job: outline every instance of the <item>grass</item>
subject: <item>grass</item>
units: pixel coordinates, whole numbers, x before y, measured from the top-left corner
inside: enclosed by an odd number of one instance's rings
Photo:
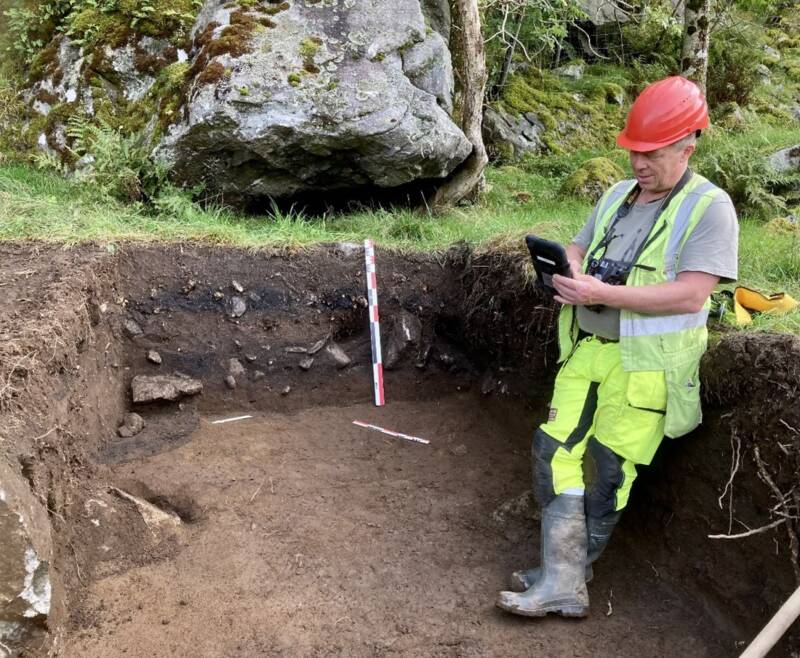
[[[302,246],[320,242],[349,241],[372,237],[385,246],[406,250],[441,250],[460,240],[481,245],[497,235],[535,231],[566,240],[589,210],[588,205],[579,201],[558,200],[556,193],[557,185],[541,176],[531,175],[515,167],[489,170],[488,191],[482,205],[455,209],[444,216],[435,218],[408,209],[374,210],[310,219],[297,212],[284,212],[274,209],[269,215],[254,217],[219,208],[201,209],[176,193],[160,199],[156,211],[116,202],[96,193],[88,186],[67,180],[56,174],[19,164],[0,165],[0,240],[36,239],[72,244],[87,242],[197,240],[245,247],[274,246]]]
[[[299,212],[275,209],[263,216],[248,216],[220,207],[201,208],[176,191],[161,196],[153,209],[112,200],[92,186],[68,180],[56,173],[17,163],[0,164],[0,240],[46,240],[70,245],[86,242],[111,244],[120,241],[148,242],[189,240],[251,248],[270,247],[296,248],[323,242],[359,241],[369,236],[385,247],[406,251],[437,251],[462,241],[477,247],[523,249],[522,236],[531,232],[566,243],[577,231],[591,209],[588,203],[558,193],[564,178],[588,158],[603,154],[626,166],[624,152],[595,150],[533,159],[487,170],[487,187],[480,204],[455,208],[439,218],[408,209],[368,209],[358,212],[310,218]],[[767,292],[786,291],[800,301],[800,231],[778,230],[754,215],[740,217],[740,283]],[[696,161],[701,172],[712,161],[714,140],[725,140],[726,147],[761,158],[763,153],[800,141],[800,130],[767,124],[759,126],[758,133],[712,135],[699,153]],[[760,315],[746,330],[767,330],[800,333],[800,312],[782,317]],[[713,171],[705,171],[713,180]]]

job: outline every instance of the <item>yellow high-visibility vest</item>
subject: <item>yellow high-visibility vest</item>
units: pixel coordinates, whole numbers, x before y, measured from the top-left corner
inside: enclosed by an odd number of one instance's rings
[[[630,378],[630,386],[646,389],[666,379],[667,401],[665,416],[665,434],[670,437],[678,437],[694,429],[701,421],[699,366],[700,360],[707,347],[708,334],[706,326],[711,301],[707,299],[704,307],[696,313],[655,315],[620,310],[620,350],[623,370],[636,374]],[[640,286],[674,281],[681,250],[711,202],[723,191],[705,178],[693,173],[689,180],[664,208],[650,234],[647,245],[635,262],[646,267],[634,267],[625,285]],[[602,238],[621,205],[633,189],[636,181],[628,180],[616,184],[605,193],[599,204],[592,243],[587,251],[587,258]],[[559,316],[559,337],[560,361],[564,361],[574,349],[578,329],[573,306],[564,305]],[[589,263],[584,262],[584,271]]]

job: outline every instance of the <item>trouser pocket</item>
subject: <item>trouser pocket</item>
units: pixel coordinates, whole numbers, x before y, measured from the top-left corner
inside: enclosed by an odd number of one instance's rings
[[[667,399],[664,434],[672,438],[676,438],[686,434],[697,427],[702,419],[699,373],[699,363],[697,363],[666,371]]]

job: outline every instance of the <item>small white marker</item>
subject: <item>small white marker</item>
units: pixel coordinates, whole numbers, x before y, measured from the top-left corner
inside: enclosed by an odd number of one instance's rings
[[[388,435],[407,440],[424,444],[428,444],[431,442],[426,439],[393,431],[371,424],[355,420],[352,423],[358,426],[377,431]]]
[[[247,419],[252,418],[252,415],[243,415],[241,416],[233,417],[214,421],[210,424],[220,424],[230,422]]]

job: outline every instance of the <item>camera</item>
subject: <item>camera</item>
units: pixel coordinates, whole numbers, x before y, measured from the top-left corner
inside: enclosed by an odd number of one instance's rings
[[[601,259],[592,259],[587,269],[587,274],[611,285],[625,285],[628,277],[633,267],[634,263],[603,258]]]
[[[610,285],[625,285],[628,277],[634,265],[632,262],[616,260],[605,258],[593,259],[589,262],[586,273]],[[586,309],[596,312],[600,312],[606,306],[597,304],[595,305],[587,305]]]

